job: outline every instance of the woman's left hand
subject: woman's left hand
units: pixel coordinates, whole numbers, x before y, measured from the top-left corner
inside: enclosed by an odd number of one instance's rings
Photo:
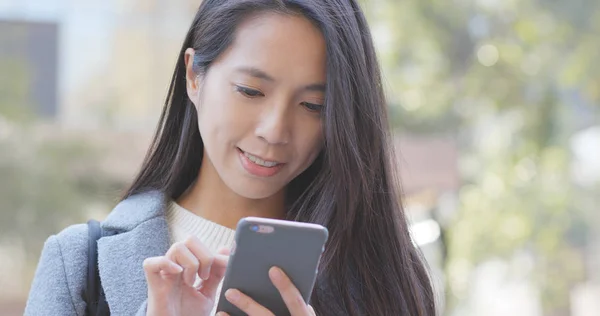
[[[276,267],[272,267],[269,271],[269,276],[272,282],[279,292],[292,316],[315,316],[315,312],[311,306],[306,304],[300,293],[286,274],[280,269]],[[234,289],[230,289],[224,294],[228,301],[250,316],[273,316],[274,314],[266,308],[238,290]],[[216,316],[229,316],[226,312],[219,312]]]

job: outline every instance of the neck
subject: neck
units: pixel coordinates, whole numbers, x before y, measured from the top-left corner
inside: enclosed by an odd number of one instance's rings
[[[241,218],[251,216],[283,219],[285,216],[285,193],[283,190],[273,196],[263,199],[249,199],[241,196],[231,190],[222,180],[212,165],[208,157],[204,156],[198,177],[194,184],[176,201],[183,207],[195,214],[218,224],[232,229],[236,228],[238,222]]]

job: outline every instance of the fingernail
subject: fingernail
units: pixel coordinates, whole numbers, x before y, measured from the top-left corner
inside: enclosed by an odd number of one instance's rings
[[[228,300],[233,303],[234,302],[235,302],[239,299],[240,295],[239,294],[236,290],[230,289],[226,291],[225,295]]]
[[[187,282],[189,286],[193,287],[196,280],[196,279],[195,275],[192,275],[187,278]]]
[[[210,277],[210,268],[208,269],[204,269],[201,273],[201,279],[206,280]]]
[[[181,273],[183,270],[184,269],[180,266],[174,263],[172,263],[172,266],[177,273]]]

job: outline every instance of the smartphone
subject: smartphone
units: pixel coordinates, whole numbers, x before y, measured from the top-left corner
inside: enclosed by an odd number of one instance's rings
[[[238,289],[272,312],[276,315],[290,315],[288,310],[281,296],[270,280],[268,272],[271,267],[276,266],[282,269],[297,288],[307,304],[313,289],[317,274],[318,266],[328,235],[328,230],[321,225],[308,223],[252,217],[241,218],[238,223],[235,238],[235,246],[230,256],[218,304],[217,311],[224,311],[233,316],[247,315],[225,299],[224,293],[230,288]]]

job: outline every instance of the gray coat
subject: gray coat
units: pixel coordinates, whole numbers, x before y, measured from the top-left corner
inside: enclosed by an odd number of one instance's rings
[[[146,315],[147,286],[142,266],[144,258],[164,255],[169,247],[169,234],[165,214],[165,208],[167,200],[163,194],[154,191],[133,196],[118,204],[102,224],[103,229],[119,231],[117,235],[104,237],[98,241],[98,260],[100,277],[112,315]],[[44,246],[26,306],[25,315],[85,315],[86,304],[83,299],[83,292],[86,286],[88,235],[86,224],[79,224],[67,228],[58,234],[49,237]]]

